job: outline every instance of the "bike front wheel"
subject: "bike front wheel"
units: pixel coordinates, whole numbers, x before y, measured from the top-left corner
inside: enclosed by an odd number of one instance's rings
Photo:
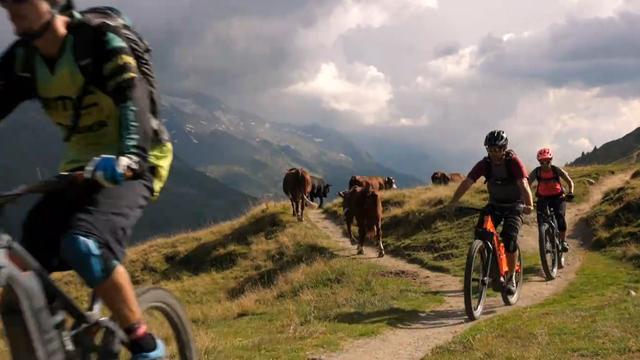
[[[489,281],[490,281],[487,271],[488,267],[486,262],[489,261],[488,249],[483,241],[479,240],[474,240],[468,252],[465,269],[464,282],[464,293],[465,311],[468,318],[473,321],[479,319],[482,313]]]
[[[504,304],[509,306],[516,304],[519,298],[523,284],[524,280],[523,275],[523,269],[522,254],[518,246],[517,251],[517,260],[515,272],[516,290],[513,295],[508,294],[506,290],[506,285],[501,292],[502,299]]]

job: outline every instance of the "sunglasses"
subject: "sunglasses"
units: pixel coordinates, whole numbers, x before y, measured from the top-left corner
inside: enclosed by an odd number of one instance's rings
[[[486,148],[489,153],[495,153],[497,154],[502,153],[506,150],[505,149],[504,147],[496,146],[490,146]]]
[[[550,164],[551,162],[551,160],[549,159],[547,160],[539,160],[539,163],[542,164]]]

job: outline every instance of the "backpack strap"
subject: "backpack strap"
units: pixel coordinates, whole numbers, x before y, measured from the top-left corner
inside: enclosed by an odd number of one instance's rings
[[[507,176],[508,179],[516,179],[512,169],[513,165],[513,158],[516,154],[511,150],[507,150],[505,153],[505,164]],[[492,175],[492,166],[490,158],[486,155],[483,159],[485,166],[485,184],[491,179]]]
[[[555,165],[551,165],[552,171],[554,175],[554,180],[558,181],[559,183],[561,180],[560,173],[561,173],[560,169],[556,166]]]
[[[491,178],[492,174],[492,169],[491,162],[488,156],[485,156],[482,161],[483,161],[485,168],[485,173],[484,175],[485,179],[484,183],[486,184]]]
[[[505,154],[505,164],[507,175],[509,179],[515,180],[515,176],[513,172],[513,169],[515,153],[511,150],[507,150]]]
[[[15,73],[18,77],[23,78],[28,78],[35,83],[35,58],[37,54],[36,48],[32,45],[23,41],[21,41],[16,44],[17,47],[15,51]]]
[[[74,55],[79,69],[84,78],[84,82],[80,90],[73,103],[73,109],[71,121],[71,126],[67,131],[64,138],[64,142],[69,142],[78,128],[82,111],[82,104],[89,92],[90,85],[98,86],[95,63],[97,51],[96,44],[99,44],[98,32],[94,27],[80,19],[74,19],[70,31],[73,31],[74,41]]]

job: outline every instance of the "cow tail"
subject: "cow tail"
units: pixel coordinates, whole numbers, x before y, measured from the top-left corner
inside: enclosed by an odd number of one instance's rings
[[[318,208],[318,205],[310,200],[307,196],[303,194],[303,198],[305,202],[306,205],[312,208]]]

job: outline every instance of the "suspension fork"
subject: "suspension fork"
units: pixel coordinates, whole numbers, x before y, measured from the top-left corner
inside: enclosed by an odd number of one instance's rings
[[[491,268],[493,260],[494,249],[491,243],[487,241],[484,241],[486,252],[487,258],[484,265],[485,267],[483,270],[483,281],[486,281],[485,279],[489,278],[491,273]],[[488,285],[488,280],[487,283],[483,285]]]

